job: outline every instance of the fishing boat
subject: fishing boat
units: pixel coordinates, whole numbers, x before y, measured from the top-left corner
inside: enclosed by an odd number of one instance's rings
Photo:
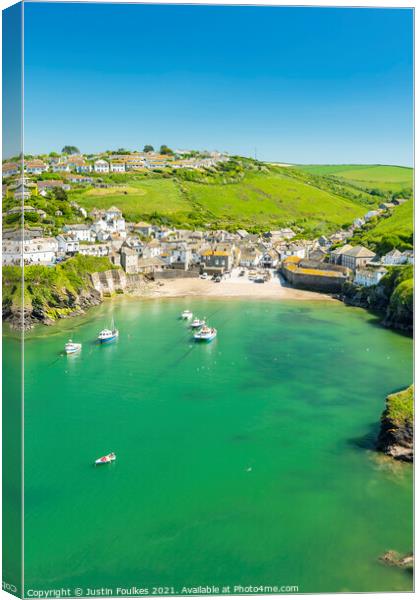
[[[119,334],[119,330],[115,328],[114,320],[112,319],[111,329],[103,329],[99,334],[97,338],[100,343],[104,343],[113,341],[118,338]]]
[[[80,351],[82,347],[82,343],[76,343],[69,339],[67,343],[65,345],[65,350],[66,354],[72,354],[76,353]]]
[[[116,456],[114,452],[112,452],[96,460],[95,461],[95,465],[99,465],[111,463],[111,462],[116,460]]]
[[[209,328],[208,326],[204,326],[198,331],[194,334],[194,339],[197,341],[202,341],[209,342],[213,340],[217,335],[217,330],[214,328]]]
[[[196,318],[192,321],[191,326],[191,328],[196,329],[202,328],[202,327],[206,325],[206,323],[204,319],[203,320]]]
[[[189,310],[184,310],[181,315],[181,319],[188,320],[192,318],[193,317],[193,313]]]

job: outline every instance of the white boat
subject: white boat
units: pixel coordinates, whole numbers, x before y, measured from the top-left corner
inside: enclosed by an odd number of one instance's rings
[[[100,343],[103,343],[110,342],[118,338],[119,334],[119,330],[115,328],[114,320],[112,319],[111,329],[103,329],[99,334],[97,338]]]
[[[213,340],[217,335],[217,330],[214,328],[209,328],[208,326],[204,326],[199,331],[194,334],[194,339],[197,341],[204,341],[209,342]]]
[[[204,319],[202,320],[195,318],[192,322],[191,324],[191,328],[196,329],[200,328],[206,325],[206,321]]]
[[[99,465],[111,463],[111,462],[116,460],[116,456],[114,452],[112,452],[96,460],[95,461],[95,465]]]
[[[192,318],[193,317],[193,313],[189,310],[184,310],[181,315],[181,319],[188,320]]]
[[[72,354],[76,353],[80,351],[82,347],[82,343],[76,343],[69,339],[67,343],[65,345],[65,350],[66,354]]]

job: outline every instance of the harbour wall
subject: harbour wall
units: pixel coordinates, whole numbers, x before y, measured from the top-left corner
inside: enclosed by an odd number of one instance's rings
[[[191,278],[198,278],[200,270],[198,269],[185,270],[175,269],[167,269],[160,271],[154,273],[154,280],[170,279]]]
[[[199,274],[199,269],[190,270],[186,271],[177,269],[168,269],[151,273],[147,275],[141,274],[129,274],[120,268],[99,272],[91,273],[91,281],[94,288],[102,296],[106,297],[115,294],[146,289],[151,279],[156,281],[172,279],[176,279],[197,278]]]
[[[94,288],[102,295],[108,295],[119,292],[120,293],[124,291],[127,287],[127,278],[125,272],[121,269],[111,269],[106,271],[91,273],[91,281]]]
[[[317,263],[314,261],[301,261],[297,263],[282,263],[281,271],[286,280],[294,287],[304,289],[328,293],[336,293],[341,292],[344,284],[348,278],[347,269],[339,266],[322,263]]]
[[[103,296],[109,296],[115,293],[123,293],[126,291],[132,291],[142,289],[146,284],[145,277],[141,274],[126,274],[121,268],[99,272],[91,273],[91,279],[93,287]]]

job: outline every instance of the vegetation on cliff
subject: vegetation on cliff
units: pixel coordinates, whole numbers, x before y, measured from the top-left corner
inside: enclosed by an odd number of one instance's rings
[[[414,393],[414,386],[412,385],[407,388],[399,392],[392,394],[387,397],[387,410],[386,408],[387,415],[395,424],[400,425],[407,421],[412,425],[413,421]]]
[[[3,266],[3,317],[14,325],[20,326],[23,320],[26,327],[30,327],[33,322],[37,320],[48,323],[56,319],[76,313],[91,305],[99,303],[99,295],[93,288],[90,277],[91,273],[104,271],[114,268],[108,259],[79,255],[53,267],[38,265],[24,267],[24,282],[22,282],[22,270],[15,266]]]
[[[388,215],[379,219],[373,219],[366,223],[360,230],[356,232],[352,239],[352,245],[363,245],[382,255],[395,248],[401,251],[413,248],[414,216],[414,204],[412,199],[399,206],[395,207]]]
[[[407,388],[394,394],[390,394],[386,400],[386,407],[382,415],[381,422],[381,427],[377,442],[378,449],[395,458],[400,460],[409,461],[413,461],[413,431],[414,409],[414,386],[412,385]]]
[[[345,302],[351,305],[359,306],[370,309],[380,314],[383,318],[383,324],[387,326],[405,330],[412,330],[413,326],[413,312],[414,290],[413,266],[409,265],[395,267],[391,267],[380,281],[378,285],[369,287],[356,286],[347,282],[343,288],[343,294]]]

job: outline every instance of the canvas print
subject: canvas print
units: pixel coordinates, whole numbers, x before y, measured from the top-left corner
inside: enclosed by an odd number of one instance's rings
[[[395,6],[382,8],[143,4],[19,1],[3,11],[3,150],[2,173],[3,386],[3,590],[23,598],[126,597],[412,591],[413,576],[413,9]]]

